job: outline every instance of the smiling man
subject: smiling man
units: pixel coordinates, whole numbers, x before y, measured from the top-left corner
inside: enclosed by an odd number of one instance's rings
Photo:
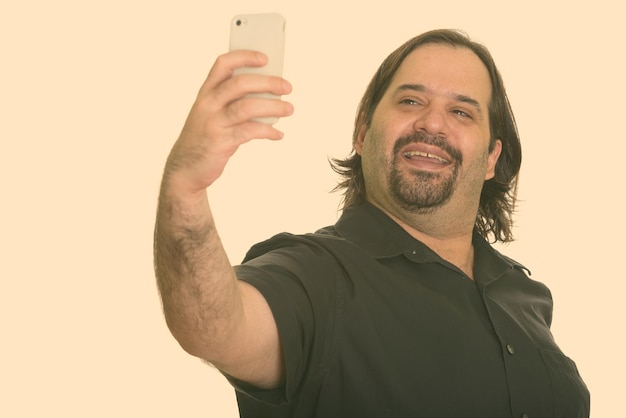
[[[370,123],[360,125],[354,145],[363,162],[363,173],[367,200],[398,222],[405,230],[473,277],[472,234],[484,182],[494,177],[496,164],[502,148],[502,140],[495,138],[491,141],[488,108],[491,101],[491,83],[485,65],[470,49],[443,44],[427,44],[411,52],[403,61],[374,112]]]
[[[343,178],[338,188],[344,191],[343,214],[336,224],[305,235],[280,234],[253,247],[239,266],[231,266],[220,242],[207,200],[207,189],[220,176],[228,160],[238,147],[252,138],[280,139],[283,135],[272,126],[253,121],[258,117],[291,115],[292,106],[285,101],[245,97],[248,93],[267,92],[282,96],[292,89],[284,79],[254,75],[231,76],[235,67],[264,65],[266,57],[250,51],[235,51],[219,57],[201,89],[184,128],[169,157],[162,183],[155,235],[155,267],[166,319],[173,334],[187,351],[217,366],[236,387],[241,417],[568,417],[589,417],[589,394],[572,360],[564,355],[551,335],[552,301],[548,288],[529,278],[526,268],[496,251],[487,240],[509,242],[521,150],[516,127],[500,75],[488,51],[460,32],[438,29],[413,38],[392,53],[376,72],[358,108],[351,156],[332,165]]]

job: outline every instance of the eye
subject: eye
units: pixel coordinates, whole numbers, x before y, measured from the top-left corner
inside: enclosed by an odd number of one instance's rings
[[[401,100],[400,99],[400,104],[413,105],[420,105],[420,103],[417,99],[411,98],[405,98]]]
[[[452,112],[457,115],[464,118],[473,119],[472,115],[460,109],[454,109]]]

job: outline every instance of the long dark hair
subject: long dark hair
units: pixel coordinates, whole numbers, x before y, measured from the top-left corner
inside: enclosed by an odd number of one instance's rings
[[[493,241],[509,242],[513,240],[512,229],[512,216],[516,201],[518,178],[521,161],[521,146],[515,121],[500,74],[490,53],[484,46],[471,40],[464,32],[444,29],[430,31],[409,40],[389,55],[380,66],[369,84],[357,109],[353,138],[353,144],[362,126],[369,128],[376,108],[389,86],[396,72],[406,57],[417,48],[426,44],[444,44],[456,47],[468,48],[478,56],[487,68],[491,80],[492,92],[489,105],[490,141],[490,151],[492,151],[496,140],[500,139],[502,143],[502,151],[495,169],[495,177],[484,182],[475,224],[475,229],[485,238],[493,237]],[[346,159],[333,159],[330,164],[334,170],[343,178],[333,191],[343,191],[342,209],[361,204],[365,199],[365,187],[360,155],[353,151]]]

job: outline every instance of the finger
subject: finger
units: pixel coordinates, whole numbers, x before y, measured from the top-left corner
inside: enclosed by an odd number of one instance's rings
[[[223,111],[224,119],[223,119],[225,127],[233,126],[239,124],[249,121],[253,119],[273,117],[279,118],[289,116],[293,113],[294,109],[291,103],[278,99],[249,96],[233,102],[226,106]]]
[[[243,98],[248,95],[263,94],[268,94],[276,96],[282,96],[291,93],[292,87],[288,81],[279,77],[254,74],[242,74],[231,78],[223,82],[213,91],[204,97],[209,101],[217,108],[225,107],[232,102]]]
[[[281,140],[284,136],[283,132],[265,123],[254,121],[250,121],[237,125],[232,128],[232,136],[238,146],[251,140],[258,139]]]
[[[242,67],[259,67],[267,64],[267,57],[262,53],[256,51],[246,50],[235,50],[221,55],[217,58],[206,79],[200,90],[201,92],[212,89],[231,77],[235,69]]]

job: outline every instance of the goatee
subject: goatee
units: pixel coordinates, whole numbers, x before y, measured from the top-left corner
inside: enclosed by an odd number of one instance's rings
[[[450,198],[454,189],[462,161],[462,155],[460,151],[449,144],[443,136],[432,136],[422,132],[417,132],[411,135],[399,138],[394,146],[393,155],[388,179],[391,193],[404,210],[414,213],[428,213],[447,202]],[[422,143],[438,147],[447,153],[452,159],[453,169],[444,173],[435,173],[428,171],[400,169],[400,159],[404,158],[399,151],[407,145],[413,143]]]

